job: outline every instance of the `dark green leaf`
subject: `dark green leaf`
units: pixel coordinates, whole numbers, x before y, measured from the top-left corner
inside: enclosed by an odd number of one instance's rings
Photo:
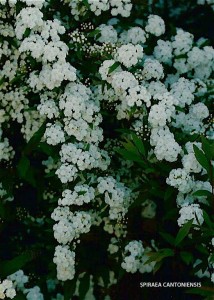
[[[209,251],[201,244],[197,244],[199,245],[196,245],[196,249],[200,252],[206,255],[209,255]]]
[[[165,232],[160,232],[160,234],[163,238],[163,239],[169,243],[169,244],[174,245],[175,241],[174,237],[171,235]]]
[[[142,161],[141,157],[132,152],[128,151],[124,149],[117,149],[116,151],[122,156],[128,160],[134,161],[136,162],[140,162]]]
[[[197,160],[200,164],[201,166],[207,170],[208,174],[210,173],[210,166],[209,162],[207,158],[201,149],[200,149],[195,145],[193,145],[195,156]]]
[[[145,263],[146,264],[148,264],[152,262],[157,262],[155,263],[162,261],[164,258],[174,256],[174,252],[173,249],[167,248],[163,248],[165,249],[161,249],[157,252],[153,252],[149,253],[146,254],[150,257],[149,258]]]
[[[88,34],[88,37],[93,37],[99,34],[100,34],[101,30],[100,32],[100,29],[96,29],[92,31]]]
[[[166,188],[166,190],[164,195],[164,199],[165,201],[169,200],[175,191],[175,189],[169,186]]]
[[[163,264],[163,261],[160,261],[156,263],[153,269],[153,274],[154,274],[160,269]]]
[[[1,262],[0,269],[0,276],[3,278],[17,271],[22,268],[29,262],[34,259],[35,256],[34,256],[32,252],[28,251],[18,256],[11,260]]]
[[[209,216],[206,212],[206,211],[203,210],[203,215],[205,223],[209,226],[207,227],[213,228],[214,226],[214,225]]]
[[[2,77],[0,80],[0,87],[5,81],[5,77]]]
[[[17,168],[19,175],[21,178],[25,178],[28,170],[30,167],[30,163],[29,159],[25,156],[22,156],[19,162],[18,163]]]
[[[208,300],[208,299],[212,300],[213,298],[214,292],[214,288],[212,287],[203,287],[199,288],[195,288],[189,289],[186,291],[186,293],[191,294],[199,295],[204,296],[208,296],[208,297],[210,296],[211,298],[205,298]]]
[[[118,62],[116,62],[110,67],[109,68],[108,74],[112,73],[114,71],[120,66],[120,63]]]
[[[135,145],[140,153],[145,156],[145,154],[146,154],[144,145],[142,141],[136,134],[132,134],[132,138]]]
[[[193,223],[193,219],[191,220],[190,220],[181,227],[176,237],[175,242],[175,246],[179,245],[183,239],[187,236],[191,228]]]
[[[90,275],[88,273],[84,273],[86,274],[82,277],[84,278],[81,278],[79,286],[79,294],[80,300],[84,300],[85,298],[85,296],[89,289],[90,285]]]
[[[30,37],[29,36],[31,32],[31,29],[29,28],[27,28],[24,33],[24,35],[23,33],[24,38]]]
[[[184,262],[188,265],[193,261],[193,257],[192,253],[185,251],[181,251],[180,254],[181,257]]]
[[[210,191],[206,190],[199,190],[195,192],[194,191],[193,196],[198,196],[199,197],[204,196],[208,197],[212,196],[212,193]]]
[[[69,280],[64,283],[64,300],[71,300],[76,288],[76,280],[72,279],[74,280]]]
[[[24,294],[20,292],[18,293],[17,293],[15,297],[14,296],[13,300],[26,300],[26,296],[24,296]]]
[[[201,138],[202,142],[202,148],[207,158],[211,160],[214,158],[214,150],[211,146],[211,145],[206,138],[202,136]]]
[[[46,122],[44,122],[37,132],[35,132],[33,136],[29,141],[25,147],[24,152],[25,154],[29,154],[33,151],[32,150],[36,148],[44,134],[46,129]]]

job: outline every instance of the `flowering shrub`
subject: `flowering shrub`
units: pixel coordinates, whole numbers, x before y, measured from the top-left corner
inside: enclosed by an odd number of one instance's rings
[[[0,96],[1,100],[0,115],[0,164],[0,230],[1,236],[0,299],[66,299],[129,299],[135,290],[135,299],[151,299],[152,293],[140,288],[140,281],[202,281],[202,287],[188,291],[210,299],[214,280],[214,225],[213,212],[214,171],[213,90],[214,50],[209,39],[195,38],[193,34],[164,21],[164,17],[157,15],[155,9],[161,13],[164,7],[162,1],[144,4],[129,0],[20,0],[0,0]],[[193,8],[206,1],[194,1]],[[186,290],[181,290],[177,296],[185,295]],[[182,0],[177,9],[182,11]],[[173,14],[169,4],[169,17]],[[200,299],[192,294],[190,299]]]

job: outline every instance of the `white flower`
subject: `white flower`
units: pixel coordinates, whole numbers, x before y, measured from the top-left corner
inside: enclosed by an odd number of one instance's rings
[[[162,18],[156,15],[149,15],[148,19],[148,23],[145,28],[145,29],[147,32],[152,34],[156,36],[160,36],[160,35],[164,34],[165,30],[165,24]]]
[[[186,205],[182,206],[179,212],[180,216],[178,220],[178,224],[180,227],[182,226],[187,222],[192,219],[193,219],[193,224],[198,225],[202,225],[204,221],[203,215],[203,211],[200,208],[198,204],[192,204],[190,205]]]
[[[137,64],[139,60],[143,58],[143,47],[139,45],[138,45],[126,44],[128,45],[123,45],[117,49],[117,51],[115,54],[114,58],[121,63],[126,67],[129,68],[132,66]]]
[[[176,188],[181,192],[184,193],[188,193],[192,190],[193,186],[193,181],[191,177],[187,171],[183,169],[179,168],[178,169],[174,169],[170,172],[169,176],[166,181],[167,183],[168,184]]]
[[[62,128],[59,124],[54,124],[48,123],[46,129],[45,134],[44,132],[44,137],[46,140],[48,144],[53,145],[57,145],[57,144],[65,142],[65,137],[64,132]]]

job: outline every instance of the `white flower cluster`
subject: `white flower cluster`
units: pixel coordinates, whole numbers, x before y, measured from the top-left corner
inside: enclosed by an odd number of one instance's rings
[[[204,133],[206,129],[206,125],[204,123],[204,119],[206,119],[209,115],[209,111],[206,105],[202,103],[199,103],[191,105],[190,104],[189,111],[186,115],[184,112],[176,112],[176,113],[173,117],[175,121],[171,123],[173,124],[173,126],[177,128],[181,128],[183,132],[192,134],[197,133]]]
[[[1,104],[4,109],[4,111],[5,115],[10,117],[12,120],[16,120],[18,123],[22,123],[23,122],[24,114],[23,116],[24,110],[28,108],[29,101],[26,97],[24,91],[20,88],[16,88],[16,90],[5,93],[3,91],[1,92],[0,93]]]
[[[90,6],[90,10],[96,14],[97,16],[101,14],[103,10],[104,11],[111,10],[112,17],[113,16],[121,15],[123,17],[129,17],[130,13],[132,7],[131,0],[119,0],[121,1],[113,0],[88,0],[88,2]]]
[[[172,45],[169,41],[159,40],[158,40],[153,53],[155,58],[162,63],[166,63],[164,64],[171,65],[172,63],[172,56],[173,58],[172,49],[173,51]]]
[[[132,66],[136,65],[140,59],[141,60],[143,57],[143,47],[138,44],[139,45],[135,45],[128,43],[130,44],[123,45],[117,49],[117,50],[114,57],[115,60],[121,63],[126,67],[129,68]]]
[[[64,2],[68,2],[70,7],[71,7],[71,13],[77,21],[78,19],[79,21],[80,16],[85,16],[88,11],[88,8],[97,16],[101,15],[102,12],[110,11],[112,16],[115,16],[120,15],[123,17],[129,17],[132,7],[131,0],[119,0],[121,1],[115,0],[88,0],[88,6],[85,6],[85,2],[82,0],[69,0],[67,1],[63,0]]]
[[[194,93],[196,89],[196,87],[193,81],[191,81],[182,77],[178,79],[178,81],[171,85],[171,91],[172,95],[178,100],[177,106],[178,105],[183,108],[186,105],[191,105],[194,99]]]
[[[14,288],[13,283],[11,280],[6,279],[1,282],[0,280],[0,299],[5,299],[5,297],[9,297],[8,298],[12,299],[16,296],[16,292]]]
[[[49,119],[57,118],[59,115],[59,109],[57,105],[53,99],[58,95],[52,94],[54,93],[48,94],[50,93],[45,93],[40,95],[40,103],[37,107],[38,112],[39,110],[40,115],[45,116]]]
[[[210,193],[212,192],[212,188],[211,184],[207,181],[194,181],[193,183],[192,192],[188,194],[186,194],[179,192],[177,196],[176,200],[178,207],[182,207],[184,205],[188,205],[193,203],[197,201],[201,203],[208,204],[207,201],[207,197],[205,196],[195,196],[194,193],[200,190],[204,190],[210,192]]]
[[[169,176],[166,181],[167,183],[168,184],[178,189],[180,192],[184,193],[188,193],[192,190],[193,184],[193,179],[188,172],[184,169],[178,168],[179,169],[174,169],[170,172]]]
[[[158,160],[162,160],[164,159],[167,161],[172,162],[177,160],[178,155],[181,151],[181,147],[179,145],[175,140],[173,133],[171,133],[169,129],[166,125],[165,127],[160,127],[152,129],[151,133],[150,142],[151,146],[155,146],[154,152]]]
[[[71,280],[74,278],[75,272],[75,252],[69,250],[68,246],[57,246],[55,249],[54,259],[53,260],[54,262],[57,266],[57,278],[62,281]]]
[[[189,173],[199,173],[202,171],[202,167],[196,159],[193,148],[193,145],[195,145],[199,148],[201,148],[201,143],[195,143],[187,142],[185,146],[186,150],[187,150],[187,154],[185,154],[182,158],[182,162],[184,170],[185,170]]]
[[[146,58],[143,67],[142,74],[141,74],[143,79],[145,80],[156,79],[154,80],[159,80],[163,78],[164,76],[163,67],[161,63],[157,60],[156,59]]]
[[[65,34],[65,29],[58,20],[50,21],[43,21],[43,13],[36,7],[26,7],[28,8],[23,8],[16,18],[16,26],[15,30],[17,38],[22,39],[24,34],[27,29],[31,29],[30,35],[23,39],[19,48],[20,53],[30,53],[33,58],[43,63],[41,72],[37,75],[36,71],[30,72],[29,84],[32,88],[39,91],[45,88],[45,87],[51,90],[60,86],[63,80],[74,81],[76,80],[76,69],[71,66],[66,60],[66,56],[68,52],[68,48],[66,44],[60,40],[60,34]]]
[[[204,46],[201,50],[200,41],[198,41],[198,45],[193,47],[193,35],[187,32],[185,32],[181,29],[178,29],[176,34],[172,41],[172,45],[175,58],[173,65],[179,74],[192,73],[194,74],[194,77],[203,80],[207,80],[210,76],[213,70],[213,65],[214,49],[210,46]]]
[[[100,194],[104,194],[105,198],[104,197],[105,201],[109,206],[109,218],[113,220],[115,219],[119,219],[125,216],[132,201],[131,194],[131,190],[126,187],[123,183],[116,181],[113,177],[109,176],[107,177],[99,177],[98,179],[98,183],[97,187],[98,191]]]
[[[13,146],[10,146],[8,138],[2,138],[3,131],[2,131],[0,127],[0,161],[4,160],[9,161],[13,158],[15,152],[14,151],[12,147]]]
[[[44,134],[44,138],[45,138],[47,143],[50,145],[57,145],[57,144],[65,142],[65,137],[64,132],[61,125],[59,124],[55,124],[47,123],[46,128],[46,130]]]
[[[63,111],[64,117],[63,121],[64,121],[65,126],[64,128],[66,133],[70,136],[75,136],[78,141],[82,141],[96,143],[100,142],[103,138],[102,131],[98,126],[103,119],[99,113],[99,103],[95,102],[90,99],[91,95],[91,90],[80,83],[71,83],[66,86],[64,94],[61,95],[59,101],[59,108]]]
[[[18,270],[18,271],[8,276],[7,278],[13,282],[13,286],[19,291],[21,291],[26,295],[26,299],[29,300],[44,300],[44,297],[40,290],[41,289],[37,286],[32,287],[34,288],[26,288],[25,285],[29,281],[29,277],[24,274],[23,270]]]
[[[147,32],[156,36],[159,36],[165,33],[165,24],[162,18],[156,15],[150,15],[148,19],[148,23],[145,28],[145,29]]]
[[[129,88],[127,92],[124,96],[125,96],[124,99],[127,103],[127,105],[131,107],[137,105],[135,106],[141,107],[145,103],[148,108],[151,104],[151,95],[148,90],[144,86],[140,85],[135,86],[137,87]],[[123,106],[125,106],[125,103],[123,103]]]
[[[15,286],[17,290],[24,290],[25,286],[24,288],[25,283],[27,283],[28,281],[28,276],[25,275],[23,271],[24,270],[18,270],[18,271],[8,276],[8,279],[14,282],[14,288]]]
[[[67,189],[63,191],[62,196],[63,197],[58,200],[58,204],[63,206],[78,205],[80,206],[84,204],[84,203],[88,203],[92,201],[95,197],[95,192],[94,188],[89,186],[85,184],[81,184],[83,185],[76,185],[73,190],[73,191]]]
[[[29,289],[25,289],[24,293],[26,294],[26,299],[29,300],[44,300],[44,297],[40,290],[39,286],[34,286],[34,287]]]
[[[91,217],[89,213],[87,212],[82,211],[78,211],[73,213],[70,211],[68,206],[60,207],[59,205],[53,212],[51,216],[57,223],[53,226],[55,240],[56,239],[59,243],[64,244],[71,243],[74,239],[79,238],[79,237],[82,233],[86,233],[90,231],[91,223]]]
[[[166,93],[156,96],[156,99],[159,100],[158,104],[154,104],[151,108],[149,113],[148,120],[152,128],[162,127],[166,126],[167,122],[170,122],[172,116],[175,111],[175,107],[178,103],[178,102],[170,93],[166,92]]]
[[[144,250],[144,248],[141,241],[132,241],[127,245],[125,247],[125,254],[124,260],[120,266],[128,272],[135,273],[139,269],[141,262],[140,260],[143,254]],[[126,254],[130,253],[127,256]]]
[[[183,169],[181,168],[176,169],[172,169],[166,181],[167,183],[168,184],[178,189],[180,193],[187,194],[202,189],[210,191],[209,190],[211,189],[210,184],[209,182],[197,181],[195,181],[193,175],[192,177],[191,173],[200,173],[205,172],[206,174],[206,171],[199,163],[196,158],[194,153],[193,146],[194,145],[201,149],[201,143],[195,143],[188,142],[185,144],[185,148],[187,153],[183,155],[182,159]],[[203,202],[203,199],[200,200]]]
[[[61,148],[60,154],[62,166],[61,164],[60,168],[55,172],[63,183],[70,182],[76,177],[79,171],[90,170],[94,168],[98,168],[102,170],[106,170],[109,164],[109,158],[107,154],[104,150],[100,150],[96,145],[91,144],[88,150],[84,150],[84,143],[75,144],[70,143],[66,144],[63,144]]]
[[[118,35],[116,30],[115,30],[113,26],[104,24],[102,24],[97,28],[100,31],[100,35],[98,39],[99,42],[102,43],[116,43],[118,39]]]
[[[102,80],[106,80],[107,82],[112,83],[113,78],[112,77],[116,72],[116,70],[112,71],[114,72],[109,73],[109,68],[113,66],[115,64],[115,60],[111,59],[112,60],[105,60],[102,64],[99,69],[99,72],[101,76]],[[117,69],[122,70],[119,66]]]
[[[124,253],[124,259],[121,265],[122,268],[131,273],[137,273],[135,272],[139,271],[142,273],[146,273],[152,272],[153,268],[154,268],[155,262],[147,263],[149,264],[146,263],[149,258],[149,257],[146,253],[152,250],[148,247],[144,248],[141,241],[132,241],[127,245],[126,245]]]
[[[193,219],[193,224],[199,226],[203,224],[204,220],[203,216],[203,212],[201,208],[200,208],[198,204],[192,204],[190,205],[186,205],[182,206],[179,212],[180,216],[178,220],[178,225],[181,226],[182,226],[187,222],[192,219]]]
[[[134,45],[140,44],[144,44],[146,41],[147,35],[145,31],[140,27],[136,26],[138,27],[133,27],[126,31],[123,31],[120,35],[119,41],[124,44],[128,44],[130,43]]]

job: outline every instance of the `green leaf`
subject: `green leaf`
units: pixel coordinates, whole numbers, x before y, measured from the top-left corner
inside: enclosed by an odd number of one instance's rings
[[[88,0],[84,0],[82,1],[84,5],[88,8],[90,8],[90,6],[88,2]]]
[[[184,262],[188,265],[193,261],[193,257],[192,253],[185,251],[181,251],[180,254],[181,257]]]
[[[40,142],[38,146],[38,150],[48,155],[49,156],[50,156],[54,157],[56,154],[55,148],[43,142]]]
[[[201,244],[197,244],[199,245],[196,245],[196,249],[200,252],[206,255],[209,255],[209,251]]]
[[[144,145],[142,141],[136,134],[132,134],[132,138],[135,145],[140,153],[144,156],[146,155],[146,153]]]
[[[20,177],[23,178],[25,178],[28,170],[30,167],[30,161],[26,156],[22,156],[19,162],[18,161],[17,170],[18,172]]]
[[[5,81],[5,77],[2,77],[0,80],[0,87]]]
[[[26,28],[25,33],[24,31],[23,37],[26,38],[30,36],[31,30],[30,28]]]
[[[109,68],[108,74],[112,73],[114,71],[120,66],[120,63],[118,62],[116,62],[110,67]]]
[[[202,148],[207,158],[211,160],[214,158],[214,147],[212,147],[212,146],[205,137],[202,136],[201,138],[202,142]]]
[[[134,161],[137,162],[142,162],[142,161],[141,157],[130,151],[128,151],[125,149],[116,149],[117,152],[122,156],[128,160]]]
[[[207,224],[209,228],[213,228],[214,226],[214,225],[209,216],[206,212],[207,211],[203,210],[203,215],[205,223]]]
[[[165,232],[160,232],[160,234],[164,240],[168,242],[169,244],[174,245],[175,241],[174,237],[171,235]]]
[[[209,262],[213,264],[214,262],[214,253],[210,255],[212,256],[209,257]]]
[[[174,250],[170,248],[163,248],[165,249],[161,249],[157,252],[151,252],[146,254],[150,257],[145,263],[146,264],[148,264],[152,262],[157,262],[155,263],[162,261],[164,258],[169,257],[175,256],[174,255]]]
[[[193,220],[194,219],[190,220],[181,227],[176,237],[175,242],[175,246],[178,246],[181,242],[188,234],[191,228],[193,223]]]
[[[64,300],[71,300],[76,288],[76,280],[72,279],[74,280],[69,280],[64,283]]]
[[[96,29],[92,31],[88,34],[88,37],[93,37],[101,33],[100,29]]]
[[[45,132],[46,128],[46,120],[39,129],[38,131],[34,133],[34,134],[27,144],[24,149],[24,153],[26,154],[30,154],[31,153],[33,149],[35,149],[41,140]]]
[[[160,269],[163,264],[163,261],[160,261],[156,263],[153,269],[153,274],[154,274]]]
[[[86,274],[82,277],[84,278],[81,278],[79,286],[79,296],[80,300],[84,300],[85,299],[85,295],[86,295],[89,289],[90,285],[90,275],[88,273],[84,273]]]
[[[164,196],[164,201],[166,201],[170,199],[175,191],[175,189],[169,186],[166,188],[166,190]]]
[[[212,193],[210,191],[206,190],[199,190],[195,192],[191,195],[200,197],[203,196],[208,197],[212,196]]]
[[[0,277],[4,278],[9,275],[12,274],[25,266],[28,262],[32,261],[35,257],[35,256],[33,253],[33,252],[28,251],[18,256],[11,260],[1,262],[0,269]]]
[[[23,295],[25,294],[18,292],[20,293],[17,293],[15,297],[14,296],[13,300],[26,300],[26,296]]]
[[[209,296],[212,298],[205,298],[208,300],[208,299],[212,300],[213,298],[214,292],[214,288],[212,287],[203,287],[199,288],[195,287],[197,288],[188,289],[185,293],[199,295],[209,297]]]
[[[210,164],[206,156],[202,150],[200,149],[195,145],[193,145],[193,149],[194,149],[195,156],[198,162],[199,162],[201,166],[207,170],[208,174],[210,173]]]

